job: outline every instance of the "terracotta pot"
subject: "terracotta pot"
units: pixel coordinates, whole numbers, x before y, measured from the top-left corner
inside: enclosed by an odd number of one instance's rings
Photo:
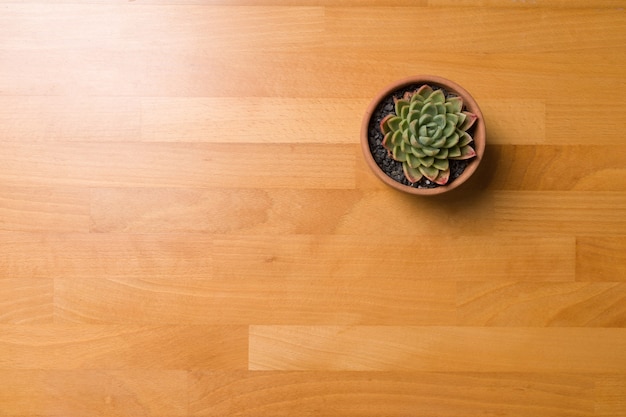
[[[485,125],[482,113],[477,103],[467,91],[459,85],[442,77],[426,75],[419,75],[400,80],[391,84],[381,91],[369,105],[363,119],[361,129],[361,146],[367,164],[378,178],[388,185],[396,189],[407,193],[419,195],[431,195],[440,194],[456,188],[465,183],[476,170],[484,155],[485,143]],[[476,156],[470,160],[462,173],[447,184],[433,188],[417,188],[402,184],[387,175],[375,161],[370,149],[369,140],[369,130],[370,120],[380,103],[395,92],[412,85],[420,85],[427,84],[435,87],[439,87],[448,92],[462,97],[465,109],[477,115],[478,119],[472,129],[472,134]]]

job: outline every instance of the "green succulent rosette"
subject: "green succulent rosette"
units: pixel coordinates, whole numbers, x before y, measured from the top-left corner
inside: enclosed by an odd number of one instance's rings
[[[477,119],[476,115],[463,109],[463,98],[456,96],[448,97],[439,89],[434,89],[427,84],[412,92],[408,92],[400,99],[394,98],[395,106],[395,114],[390,114],[383,118],[380,125],[384,138],[382,143],[393,159],[402,163],[404,174],[409,182],[414,183],[425,177],[436,184],[443,185],[447,184],[450,178],[450,160],[461,160],[473,158],[477,154],[471,144],[474,140],[467,131]]]

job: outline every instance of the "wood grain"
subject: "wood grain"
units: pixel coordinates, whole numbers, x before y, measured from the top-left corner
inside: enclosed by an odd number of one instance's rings
[[[247,144],[137,143],[116,143],[114,147],[106,143],[75,142],[49,143],[8,143],[3,146],[5,153],[0,156],[0,178],[6,186],[23,187],[45,186],[104,187],[108,186],[143,187],[171,186],[176,187],[269,187],[351,188],[354,183],[354,155],[353,146],[308,144],[299,146],[274,144],[269,145]],[[273,147],[275,152],[261,152],[261,146]],[[311,153],[325,156],[320,164],[319,159],[310,157]]]
[[[200,235],[171,235],[167,236],[151,234],[124,235],[120,234],[58,233],[12,233],[0,233],[0,247],[4,256],[0,262],[0,276],[20,281],[36,278],[47,279],[86,279],[90,277],[127,278],[139,278],[169,282],[175,279],[192,279],[210,276],[212,272],[212,238]]]
[[[626,252],[626,236],[615,236],[609,237],[600,235],[598,236],[582,236],[577,239],[577,253],[576,272],[577,280],[584,281],[626,281],[626,263],[624,259]]]
[[[0,0],[0,415],[9,417],[362,416],[475,416],[622,417],[626,412],[626,149],[622,127],[626,124],[626,29],[624,0],[395,0]],[[488,142],[484,160],[471,181],[450,195],[420,200],[393,192],[367,169],[359,144],[360,123],[369,101],[387,84],[413,74],[437,74],[462,84],[478,101],[486,121]]]
[[[208,369],[245,369],[247,360],[247,328],[240,326],[187,326],[77,325],[58,325],[22,326],[1,325],[0,342],[0,369],[63,370],[81,369],[94,370],[116,370],[139,369],[174,370],[199,368]]]
[[[90,218],[90,193],[88,189],[77,187],[53,187],[45,186],[17,187],[4,184],[0,189],[0,230],[11,232],[37,231],[57,233],[72,232],[85,232],[89,230]],[[7,241],[11,239],[12,235],[7,235]]]
[[[72,417],[88,414],[96,416],[130,416],[153,415],[161,417],[187,415],[187,372],[179,371],[130,370],[116,371],[86,370],[73,371],[61,370],[10,370],[2,369],[0,373],[2,380],[12,382],[0,391],[0,402],[3,406],[3,413],[8,416],[62,415]]]
[[[306,271],[300,278],[291,276],[267,278],[238,274],[236,270],[233,275],[218,274],[217,278],[202,280],[179,280],[175,283],[156,282],[144,279],[116,278],[95,278],[79,280],[57,279],[55,290],[55,320],[59,322],[80,323],[117,323],[121,324],[180,323],[194,325],[301,324],[316,324],[339,323],[346,325],[379,324],[397,323],[427,325],[453,325],[456,320],[455,296],[457,287],[451,282],[434,283],[426,281],[390,280],[386,289],[379,288],[377,279],[364,277],[343,279],[308,277]],[[139,308],[136,302],[137,298],[143,300]]]
[[[509,326],[532,327],[626,327],[626,286],[622,283],[556,283],[552,284],[485,282],[458,283],[458,311],[459,324],[473,326]]]
[[[378,416],[383,409],[388,416],[404,416],[408,414],[416,416],[502,415],[506,416],[539,414],[547,416],[594,416],[593,379],[579,375],[557,375],[544,378],[536,374],[444,373],[409,372],[350,372],[300,371],[296,372],[256,371],[235,373],[215,372],[194,372],[190,379],[190,414],[196,416],[217,416],[226,415],[249,416],[291,416],[294,409],[304,415]]]
[[[53,320],[54,299],[53,298],[53,279],[23,279],[7,278],[3,277],[0,281],[0,324],[13,324],[17,325],[36,324],[51,324]]]
[[[437,372],[538,372],[623,373],[626,368],[625,329],[520,328],[453,327],[363,326],[355,327],[333,326],[251,326],[249,356],[251,370],[318,371],[324,370],[347,371],[389,371],[393,370]]]

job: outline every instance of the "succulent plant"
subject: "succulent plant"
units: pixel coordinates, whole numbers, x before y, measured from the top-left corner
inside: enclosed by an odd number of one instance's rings
[[[444,185],[450,180],[450,167],[449,160],[462,160],[474,157],[477,153],[470,144],[473,140],[468,131],[478,117],[474,114],[464,110],[462,97],[454,96],[447,97],[442,90],[423,85],[415,91],[405,93],[401,99],[395,98],[395,114],[390,114],[381,120],[380,127],[384,136],[383,145],[393,159],[402,163],[404,174],[408,181],[414,183],[425,177],[437,184]]]

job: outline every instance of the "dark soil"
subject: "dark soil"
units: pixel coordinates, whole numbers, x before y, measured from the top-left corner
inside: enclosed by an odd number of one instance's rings
[[[369,125],[369,146],[373,157],[377,164],[389,177],[402,184],[415,188],[435,188],[441,186],[436,184],[424,177],[415,183],[411,183],[405,178],[402,167],[402,163],[394,160],[382,145],[383,135],[380,129],[380,122],[387,114],[394,113],[394,97],[401,98],[405,92],[414,91],[420,87],[420,84],[414,84],[402,88],[395,91],[383,100],[379,104],[372,114]],[[450,177],[448,185],[461,175],[471,160],[449,160],[450,168]],[[456,95],[443,90],[447,97],[452,97]],[[467,132],[473,136],[474,126]],[[434,89],[440,89],[438,86],[430,85]]]

